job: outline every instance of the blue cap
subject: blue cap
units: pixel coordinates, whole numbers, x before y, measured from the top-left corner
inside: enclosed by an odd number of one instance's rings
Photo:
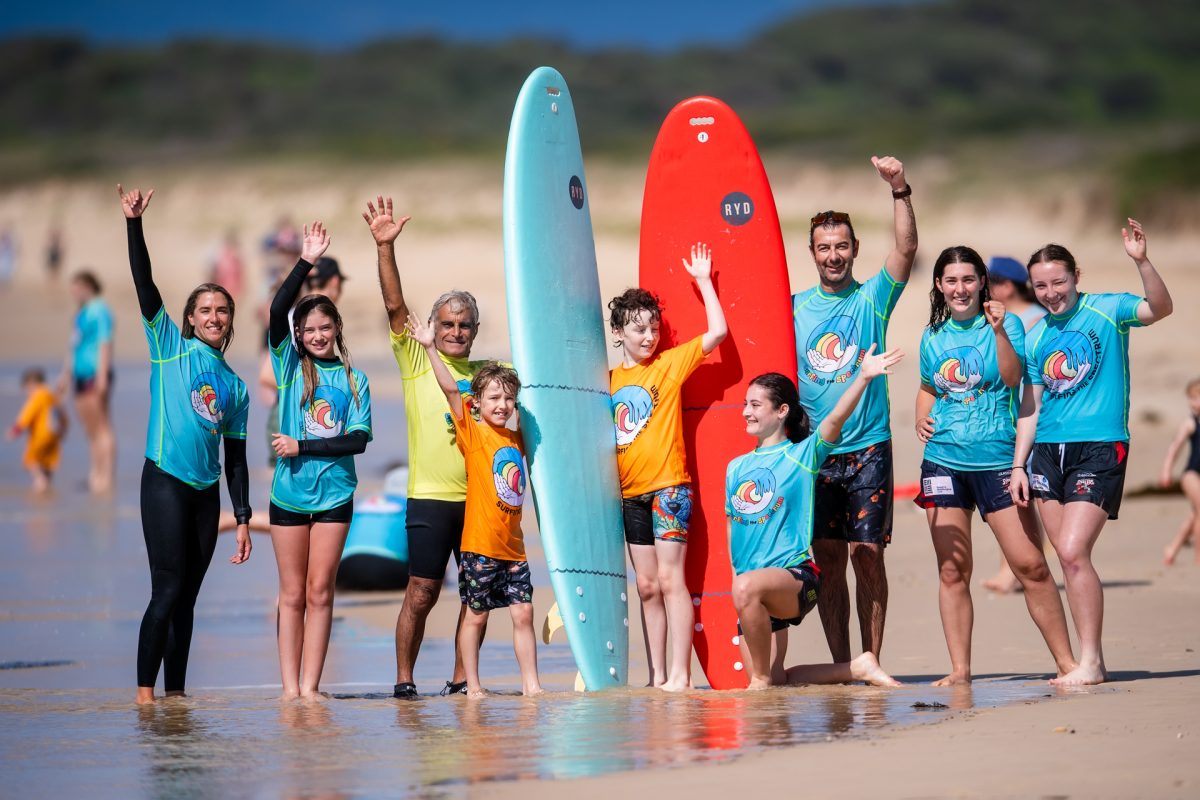
[[[994,256],[988,262],[987,269],[989,276],[1022,284],[1028,282],[1029,276],[1026,267],[1014,258],[1003,256]]]

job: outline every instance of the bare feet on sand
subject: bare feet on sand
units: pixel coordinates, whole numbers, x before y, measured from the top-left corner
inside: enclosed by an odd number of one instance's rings
[[[941,679],[933,682],[932,686],[937,687],[943,687],[959,685],[966,685],[971,683],[972,679],[970,672],[963,673],[961,672],[954,672]]]
[[[882,669],[873,652],[867,651],[851,661],[850,666],[851,675],[854,680],[863,681],[873,686],[890,687],[898,687],[903,685],[889,675]]]
[[[996,575],[981,582],[983,587],[997,594],[1009,594],[1021,591],[1022,587],[1018,580],[1006,563],[1001,568]]]
[[[1103,665],[1085,665],[1081,664],[1070,672],[1060,677],[1050,680],[1050,684],[1059,687],[1065,687],[1097,685],[1106,681],[1108,677]]]

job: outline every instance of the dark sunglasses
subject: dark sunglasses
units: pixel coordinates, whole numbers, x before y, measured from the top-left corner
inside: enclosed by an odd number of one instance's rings
[[[848,213],[829,210],[817,214],[811,218],[810,223],[812,228],[828,224],[850,224],[850,217]]]

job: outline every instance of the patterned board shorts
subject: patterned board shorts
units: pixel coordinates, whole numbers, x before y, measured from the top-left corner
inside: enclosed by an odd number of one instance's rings
[[[465,551],[461,555],[459,574],[459,592],[462,603],[476,611],[492,610],[522,603],[531,603],[533,591],[528,562],[503,560]]]
[[[689,524],[693,506],[693,494],[690,485],[677,485],[621,500],[626,539],[629,544],[652,545],[657,540],[686,544]]]

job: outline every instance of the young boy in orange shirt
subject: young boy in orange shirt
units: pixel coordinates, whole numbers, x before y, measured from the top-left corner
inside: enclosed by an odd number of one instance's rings
[[[47,386],[44,372],[37,368],[31,368],[22,373],[21,384],[29,397],[9,432],[9,440],[14,439],[27,430],[30,435],[23,461],[32,478],[34,491],[41,493],[49,489],[52,475],[58,464],[60,453],[60,443],[66,431],[66,418],[53,391]]]
[[[681,387],[684,381],[724,339],[728,328],[711,279],[711,256],[706,244],[698,243],[691,249],[691,262],[683,258],[683,266],[696,282],[705,306],[708,331],[663,353],[656,352],[660,338],[661,310],[656,296],[645,290],[631,287],[608,304],[615,346],[622,348],[622,362],[610,375],[625,533],[641,599],[652,685],[672,692],[689,688],[694,612],[684,573],[688,525],[692,507],[691,478],[687,471],[682,429]],[[668,627],[671,635],[671,671],[666,673],[666,651]]]
[[[433,330],[411,315],[408,326],[411,337],[429,352],[432,369],[450,405],[458,446],[464,455],[467,477],[467,492],[459,574],[459,593],[467,612],[460,630],[458,643],[466,674],[468,698],[485,696],[479,677],[479,651],[490,610],[508,607],[512,619],[514,648],[522,678],[523,695],[530,696],[543,693],[538,677],[532,601],[532,584],[520,524],[527,479],[521,434],[506,427],[515,413],[520,381],[515,371],[494,361],[480,368],[470,386],[481,418],[477,423],[464,405],[459,387],[435,349]]]

